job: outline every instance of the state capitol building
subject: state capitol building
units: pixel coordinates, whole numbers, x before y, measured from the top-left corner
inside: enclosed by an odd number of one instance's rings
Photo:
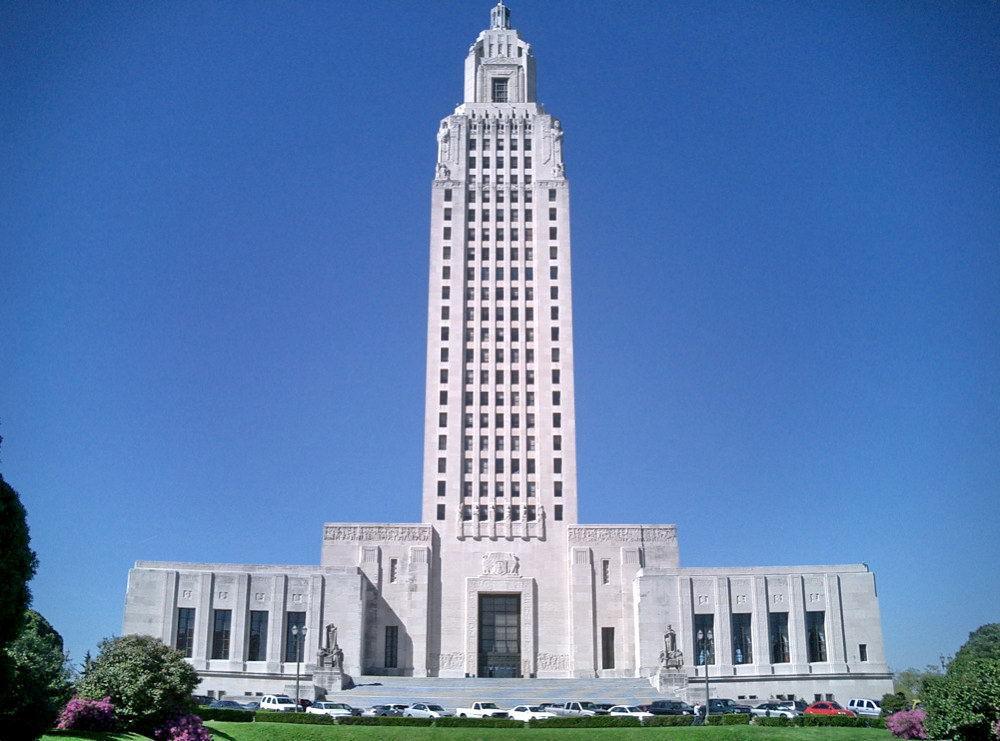
[[[419,523],[324,523],[319,564],[305,566],[138,561],[128,575],[124,632],[153,635],[184,652],[202,678],[200,693],[253,694],[283,691],[295,673],[296,637],[306,627],[301,670],[309,680],[329,626],[334,624],[345,675],[468,678],[650,678],[652,695],[664,666],[664,635],[675,631],[680,673],[695,684],[707,669],[717,697],[879,697],[893,689],[884,654],[874,574],[864,564],[736,568],[683,568],[680,561],[677,527],[672,524],[599,525],[578,522],[571,265],[570,190],[562,124],[536,101],[536,60],[500,2],[464,58],[464,101],[440,122],[431,187],[422,517]]]

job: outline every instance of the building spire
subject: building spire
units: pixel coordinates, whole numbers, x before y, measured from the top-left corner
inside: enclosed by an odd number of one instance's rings
[[[504,4],[503,0],[498,0],[497,4],[491,11],[491,29],[510,29],[510,10]]]

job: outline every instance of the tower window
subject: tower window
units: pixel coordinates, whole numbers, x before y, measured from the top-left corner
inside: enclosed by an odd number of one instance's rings
[[[508,102],[508,80],[505,78],[492,78],[492,102],[504,103]]]

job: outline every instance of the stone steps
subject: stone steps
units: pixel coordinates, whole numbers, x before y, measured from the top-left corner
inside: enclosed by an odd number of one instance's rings
[[[336,693],[335,699],[358,707],[368,707],[375,704],[426,702],[439,704],[450,709],[467,706],[476,701],[492,701],[503,707],[510,707],[517,704],[577,700],[629,704],[643,704],[662,697],[645,678],[577,679],[535,679],[437,678],[362,676],[355,678],[355,688]]]

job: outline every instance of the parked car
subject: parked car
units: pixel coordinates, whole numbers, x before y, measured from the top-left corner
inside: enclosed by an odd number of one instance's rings
[[[801,714],[809,704],[802,700],[776,700],[775,702],[784,709],[794,710]]]
[[[249,701],[251,702],[240,703],[245,710],[252,711],[259,709],[260,706],[258,701]]]
[[[735,713],[746,714],[750,714],[751,710],[751,706],[736,703],[734,700],[725,698],[713,698],[709,700],[709,712],[713,715],[731,714]],[[705,707],[703,703],[695,707],[695,713],[701,716],[705,716]]]
[[[588,701],[569,701],[549,708],[550,711],[562,716],[583,716],[606,715],[607,711],[602,709],[595,703]]]
[[[297,712],[296,702],[286,695],[264,695],[260,701],[260,710],[283,712]]]
[[[508,711],[499,708],[494,702],[477,702],[472,703],[471,707],[457,708],[455,712],[459,717],[484,718],[490,717],[497,718],[504,718],[508,717]]]
[[[791,718],[799,716],[800,712],[792,707],[789,707],[785,704],[777,701],[767,701],[759,704],[751,709],[751,715],[758,717],[776,717]]]
[[[247,709],[244,706],[237,702],[232,700],[214,700],[209,705],[210,708],[218,708],[236,710],[242,711]]]
[[[606,714],[616,704],[612,703],[595,703],[595,707],[599,710],[605,711]]]
[[[615,705],[608,708],[608,715],[621,717],[622,716],[634,717],[638,718],[642,721],[654,717],[652,713],[643,711],[637,706]]]
[[[361,714],[348,704],[335,702],[317,701],[305,710],[308,714],[327,715],[333,717],[345,717]]]
[[[879,702],[875,700],[867,698],[851,698],[847,704],[847,709],[854,712],[857,716],[872,717],[879,717],[882,713],[882,709]]]
[[[430,718],[453,717],[454,713],[437,704],[421,703],[416,703],[408,706],[403,713],[404,717]]]
[[[687,703],[676,700],[657,700],[648,705],[648,712],[654,715],[683,715],[694,714],[694,708]]]
[[[300,698],[298,701],[299,706],[303,711],[309,708],[313,703],[313,702],[305,698]]]
[[[197,705],[202,706],[210,706],[213,701],[213,698],[206,695],[192,695],[192,699]]]
[[[543,705],[517,705],[508,712],[508,717],[513,720],[528,722],[532,720],[558,717]]]
[[[815,702],[808,706],[803,712],[803,714],[812,715],[839,715],[851,717],[856,717],[855,713],[849,710],[845,709],[837,703],[832,701]]]
[[[406,706],[382,705],[375,705],[361,712],[361,716],[370,717],[397,717],[402,715],[402,709]]]

